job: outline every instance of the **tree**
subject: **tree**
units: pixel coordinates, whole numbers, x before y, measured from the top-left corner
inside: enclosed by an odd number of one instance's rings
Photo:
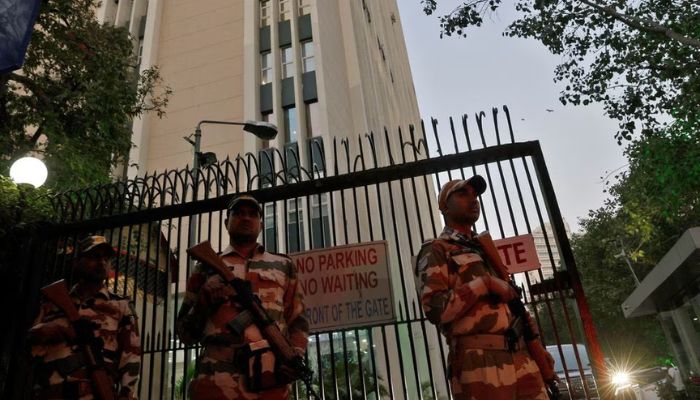
[[[0,172],[7,174],[9,163],[32,150],[41,153],[51,173],[47,185],[61,188],[107,182],[112,168],[125,161],[131,146],[131,120],[143,113],[151,111],[162,117],[168,101],[169,88],[163,87],[158,69],[152,67],[139,75],[133,54],[134,44],[126,29],[100,23],[95,19],[96,0],[49,0],[43,2],[27,53],[24,68],[0,77]]]
[[[655,358],[667,355],[668,351],[658,322],[652,317],[625,319],[619,306],[634,289],[634,281],[622,258],[615,257],[623,248],[640,280],[657,264],[684,231],[700,223],[700,133],[687,130],[687,125],[676,124],[668,130],[648,135],[629,144],[625,152],[629,163],[627,171],[617,174],[609,192],[611,196],[603,207],[591,213],[580,222],[584,233],[574,236],[572,244],[586,294],[604,346],[613,354],[618,353],[617,358],[626,358],[631,343],[636,353],[645,353],[647,364]]]
[[[618,142],[632,139],[635,133],[648,134],[662,131],[670,125],[659,117],[666,114],[676,121],[681,121],[694,130],[700,129],[700,76],[696,73],[700,65],[700,3],[690,0],[641,0],[633,2],[622,0],[518,0],[512,2],[520,17],[509,25],[503,35],[513,37],[532,38],[539,41],[553,53],[562,56],[562,60],[555,70],[555,81],[566,81],[566,86],[559,98],[563,104],[584,105],[601,101],[608,116],[619,121]],[[481,26],[485,17],[489,17],[507,2],[500,0],[469,0],[440,18],[441,34],[466,36],[468,28]],[[426,14],[430,15],[437,10],[437,0],[422,0]]]

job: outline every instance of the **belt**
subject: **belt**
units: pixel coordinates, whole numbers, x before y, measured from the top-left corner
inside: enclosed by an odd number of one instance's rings
[[[213,359],[217,361],[228,363],[234,363],[237,349],[229,346],[208,345],[202,350],[201,357],[205,357]]]
[[[454,336],[451,341],[451,348],[459,347],[469,349],[498,350],[510,351],[507,338],[505,335],[499,334],[476,334],[472,335],[466,335]],[[526,349],[526,344],[523,336],[519,337],[517,342],[516,351]]]
[[[90,381],[71,381],[42,387],[36,394],[36,398],[43,400],[76,399],[91,394],[92,394],[92,387]]]
[[[88,364],[86,359],[82,353],[75,353],[66,357],[41,364],[40,368],[45,371],[56,371],[64,378],[83,368],[87,368]]]

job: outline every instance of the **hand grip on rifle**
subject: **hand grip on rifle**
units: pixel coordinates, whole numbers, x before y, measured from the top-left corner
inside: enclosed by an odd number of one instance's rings
[[[62,311],[71,323],[73,329],[78,343],[81,347],[87,361],[93,387],[97,398],[101,400],[114,400],[116,397],[113,383],[105,369],[100,355],[95,345],[99,339],[95,337],[91,327],[91,322],[81,318],[79,312],[69,294],[68,288],[65,280],[60,280],[40,289],[42,294]]]

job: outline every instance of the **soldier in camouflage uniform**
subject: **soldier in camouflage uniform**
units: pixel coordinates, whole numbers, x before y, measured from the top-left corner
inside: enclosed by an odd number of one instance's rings
[[[197,361],[195,376],[188,389],[192,400],[217,399],[288,399],[289,384],[276,384],[278,374],[284,373],[275,363],[275,358],[267,342],[247,311],[241,305],[230,286],[223,283],[221,277],[199,263],[187,282],[187,291],[177,318],[177,329],[180,340],[190,345],[200,342],[203,348]],[[304,354],[307,346],[309,325],[305,316],[301,289],[298,283],[296,268],[287,256],[268,252],[256,241],[262,229],[262,209],[256,199],[250,196],[239,196],[229,205],[226,226],[230,239],[230,244],[220,255],[225,264],[229,266],[236,277],[250,282],[252,292],[258,296],[267,312],[300,355]],[[257,392],[252,390],[247,379],[249,373],[255,373],[265,387],[276,386]],[[249,367],[249,371],[243,371],[242,363]]]
[[[515,290],[499,277],[486,260],[480,245],[473,237],[473,226],[479,217],[480,207],[478,196],[486,190],[486,182],[481,176],[477,175],[467,180],[452,180],[444,185],[439,195],[438,203],[445,220],[446,226],[440,237],[424,244],[417,258],[417,271],[420,281],[420,299],[427,318],[438,326],[447,339],[450,350],[448,359],[451,388],[454,399],[488,399],[493,400],[530,399],[547,400],[547,395],[539,369],[528,353],[522,336],[517,339],[516,351],[509,347],[505,335],[514,319],[506,303],[518,296]]]
[[[36,399],[76,399],[87,400],[95,398],[85,357],[81,349],[83,343],[89,343],[101,350],[94,354],[102,358],[105,368],[115,385],[115,393],[118,399],[136,399],[136,387],[140,366],[141,343],[138,331],[136,314],[132,304],[126,299],[109,292],[105,286],[105,281],[111,268],[110,261],[115,252],[103,236],[90,236],[81,241],[78,246],[78,255],[74,268],[74,276],[78,281],[69,292],[82,318],[72,326],[62,311],[54,304],[47,302],[41,305],[39,314],[29,332],[31,352],[37,362],[34,377],[34,391]]]

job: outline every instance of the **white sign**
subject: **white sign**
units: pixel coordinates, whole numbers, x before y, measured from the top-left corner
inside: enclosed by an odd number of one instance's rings
[[[364,326],[394,321],[395,315],[389,269],[387,258],[387,241],[373,242],[307,251],[289,255],[298,270],[300,287],[304,295],[305,311],[312,331],[317,332],[359,326]]]
[[[536,250],[533,236],[529,234],[506,238],[494,241],[496,247],[504,264],[506,265],[510,274],[528,271],[538,269],[541,265]]]

